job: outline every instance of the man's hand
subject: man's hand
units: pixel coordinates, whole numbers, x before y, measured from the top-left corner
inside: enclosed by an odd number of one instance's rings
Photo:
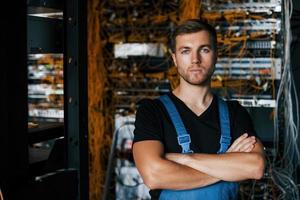
[[[256,142],[256,138],[254,136],[248,137],[248,135],[249,134],[245,133],[235,140],[226,153],[233,152],[245,152],[243,153],[251,152],[253,149]],[[165,153],[165,158],[174,162],[184,165],[186,165],[186,161],[187,163],[188,161],[187,157],[183,154],[173,153],[167,153],[166,155]]]
[[[254,137],[248,137],[248,134],[244,134],[234,141],[226,153],[222,154],[214,154],[192,153],[194,154],[171,153],[165,154],[165,158],[171,161],[190,167],[206,174],[210,176],[221,180],[228,181],[240,181],[248,179],[260,179],[263,175],[265,164],[263,147],[260,141]],[[243,163],[242,165],[239,163]]]
[[[227,149],[226,153],[233,152],[250,152],[252,151],[254,147],[256,142],[256,138],[254,136],[248,137],[248,134],[246,133],[244,134],[235,140],[228,150]]]

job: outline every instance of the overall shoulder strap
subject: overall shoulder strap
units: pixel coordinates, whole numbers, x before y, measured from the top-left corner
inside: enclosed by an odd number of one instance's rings
[[[167,110],[168,113],[175,128],[177,135],[177,139],[179,144],[182,148],[182,153],[192,153],[194,152],[190,149],[190,145],[191,141],[190,136],[187,132],[185,127],[179,114],[174,104],[167,94],[162,96],[160,96],[159,99],[163,104]]]
[[[222,99],[219,96],[218,99],[219,114],[220,124],[221,135],[220,140],[220,148],[218,152],[219,153],[225,153],[227,150],[231,142],[230,127],[230,121],[228,107],[227,102]]]

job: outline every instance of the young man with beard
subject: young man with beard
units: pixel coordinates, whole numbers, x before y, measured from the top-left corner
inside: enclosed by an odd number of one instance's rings
[[[180,76],[180,83],[178,87],[166,95],[154,100],[147,99],[141,100],[136,116],[133,150],[134,159],[137,167],[145,183],[150,189],[151,199],[180,199],[197,200],[201,199],[224,200],[237,199],[239,186],[237,182],[248,179],[259,179],[263,176],[265,164],[263,146],[257,138],[249,115],[246,110],[235,101],[226,102],[211,92],[210,83],[217,59],[217,42],[215,29],[208,24],[196,19],[184,21],[176,27],[171,37],[172,58]]]

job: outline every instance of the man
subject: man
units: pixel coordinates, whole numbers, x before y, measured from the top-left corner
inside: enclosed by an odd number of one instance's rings
[[[214,199],[230,200],[237,198],[238,188],[237,182],[248,179],[260,179],[263,175],[265,164],[263,147],[260,141],[255,137],[255,132],[250,117],[246,110],[235,101],[225,102],[211,92],[210,83],[217,59],[217,42],[215,29],[209,25],[199,20],[193,19],[184,22],[175,28],[171,40],[172,58],[180,76],[180,85],[169,93],[163,98],[152,100],[148,99],[142,100],[136,115],[133,150],[134,159],[137,167],[145,183],[150,189],[151,199]],[[179,128],[183,130],[184,137],[180,138]],[[173,107],[173,114],[168,107],[171,103]],[[221,117],[225,112],[226,119]],[[177,124],[173,121],[180,120]],[[178,128],[179,123],[183,125]],[[178,113],[178,117],[174,117]]]

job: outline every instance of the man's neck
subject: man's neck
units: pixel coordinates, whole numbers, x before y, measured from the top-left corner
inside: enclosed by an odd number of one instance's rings
[[[180,84],[174,91],[173,89],[173,94],[185,103],[186,105],[191,106],[202,107],[206,107],[211,103],[213,96],[209,85],[200,86],[200,85]]]

